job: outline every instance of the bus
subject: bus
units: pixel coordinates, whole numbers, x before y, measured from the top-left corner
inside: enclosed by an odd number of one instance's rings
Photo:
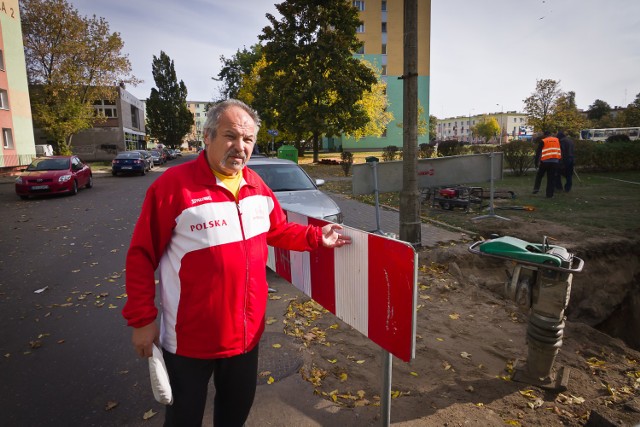
[[[584,129],[580,131],[580,139],[584,140],[601,141],[606,141],[609,136],[616,135],[626,135],[632,140],[636,140],[640,139],[640,127],[629,127],[625,128],[613,128],[591,129]]]

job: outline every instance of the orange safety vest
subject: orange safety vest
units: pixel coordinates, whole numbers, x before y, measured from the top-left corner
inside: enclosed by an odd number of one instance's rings
[[[550,136],[543,139],[543,146],[541,154],[541,161],[545,161],[553,159],[558,159],[558,160],[562,158],[560,144],[559,139],[555,137]]]

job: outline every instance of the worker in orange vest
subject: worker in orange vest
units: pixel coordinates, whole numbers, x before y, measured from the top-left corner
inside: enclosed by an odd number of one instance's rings
[[[534,194],[538,193],[540,188],[541,182],[545,174],[547,175],[546,192],[546,197],[549,198],[553,197],[556,179],[556,174],[562,157],[560,143],[558,138],[551,135],[550,131],[545,131],[543,137],[540,141],[537,148],[534,163],[538,169],[535,179],[533,191]]]

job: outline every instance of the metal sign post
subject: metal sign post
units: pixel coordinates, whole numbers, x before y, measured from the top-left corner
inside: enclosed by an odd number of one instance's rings
[[[510,220],[509,218],[503,217],[495,214],[494,209],[494,175],[493,171],[494,165],[494,154],[493,150],[490,154],[490,195],[489,212],[488,214],[472,218],[474,220],[484,219],[489,218],[495,218],[505,220]]]
[[[380,213],[379,198],[378,177],[377,172],[378,158],[374,157],[367,157],[366,162],[372,167],[373,175],[373,184],[375,204],[376,229],[371,232],[382,235],[385,233],[381,230],[380,223]]]
[[[382,425],[386,427],[390,426],[391,404],[391,395],[392,373],[392,354],[383,349],[383,370],[382,374],[383,378],[383,385],[381,395],[381,415]]]

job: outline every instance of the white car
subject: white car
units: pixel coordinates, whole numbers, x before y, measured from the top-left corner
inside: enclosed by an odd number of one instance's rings
[[[343,215],[337,204],[327,195],[317,188],[325,183],[323,179],[312,180],[304,170],[297,164],[289,160],[258,156],[250,158],[247,166],[258,173],[275,194],[283,209],[290,211],[336,223],[343,223]]]

